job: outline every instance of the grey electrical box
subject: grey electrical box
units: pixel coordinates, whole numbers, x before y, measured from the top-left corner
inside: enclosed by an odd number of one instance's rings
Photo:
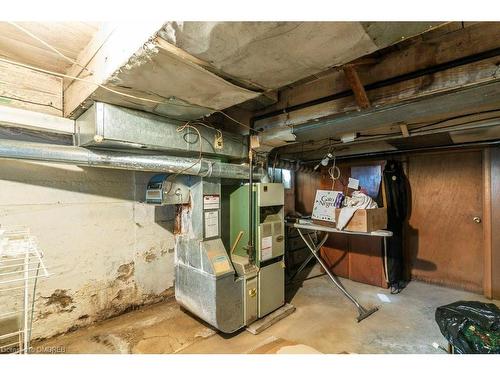
[[[151,178],[147,186],[146,195],[146,203],[159,205],[185,204],[189,203],[189,188],[187,184],[188,182],[189,176],[174,176],[167,174],[157,174]]]

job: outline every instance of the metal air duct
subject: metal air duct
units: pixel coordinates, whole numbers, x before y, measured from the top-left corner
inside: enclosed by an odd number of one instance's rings
[[[239,179],[248,179],[249,173],[248,165],[224,163],[217,160],[179,157],[159,154],[138,154],[97,150],[89,150],[81,147],[56,145],[0,139],[0,158],[40,161],[95,167],[141,171],[175,173],[208,177]],[[254,171],[254,177],[260,179],[263,173]]]

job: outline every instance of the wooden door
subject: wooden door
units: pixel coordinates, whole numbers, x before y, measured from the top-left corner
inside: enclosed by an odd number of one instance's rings
[[[408,160],[408,174],[411,190],[411,211],[407,233],[408,247],[408,258],[413,278],[481,293],[483,289],[483,264],[484,260],[483,245],[482,204],[483,189],[482,166],[482,155],[480,151],[461,152],[415,155],[410,156]],[[479,218],[480,223],[475,222],[473,218]]]

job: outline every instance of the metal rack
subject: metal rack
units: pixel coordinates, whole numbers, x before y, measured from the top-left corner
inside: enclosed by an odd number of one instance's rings
[[[30,350],[30,343],[33,320],[35,295],[38,278],[50,276],[43,262],[43,254],[37,245],[36,238],[30,234],[29,228],[23,227],[9,227],[1,226],[0,231],[0,353],[11,353],[28,354]]]

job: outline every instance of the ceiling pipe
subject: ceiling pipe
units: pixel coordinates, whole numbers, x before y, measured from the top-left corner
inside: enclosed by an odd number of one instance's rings
[[[500,146],[500,140],[493,140],[491,141],[482,141],[463,143],[452,145],[423,147],[398,150],[393,150],[376,152],[359,154],[339,156],[336,157],[337,160],[345,160],[371,158],[377,157],[378,158],[387,158],[393,155],[412,154],[434,151],[450,151],[462,149],[472,149],[480,147],[491,147]],[[313,164],[322,160],[320,159],[312,159],[302,162],[306,164]]]
[[[249,172],[248,165],[224,163],[217,160],[192,158],[154,154],[150,155],[87,149],[73,146],[67,146],[0,139],[0,158],[50,162],[83,166],[139,171],[173,173],[210,177],[248,180]],[[259,180],[263,175],[262,171],[254,171],[254,177]]]

